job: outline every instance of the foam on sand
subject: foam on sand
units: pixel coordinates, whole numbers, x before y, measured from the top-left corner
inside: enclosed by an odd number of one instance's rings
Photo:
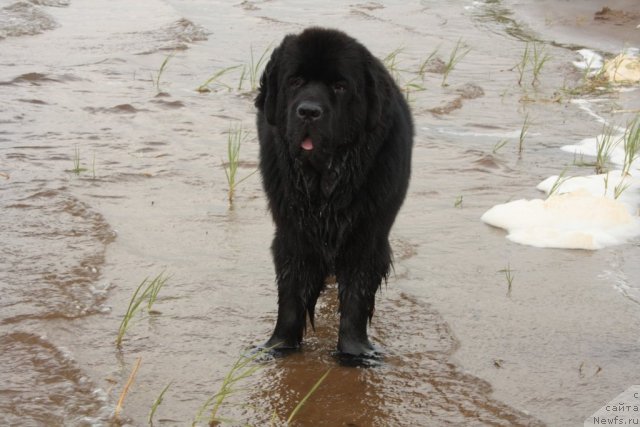
[[[636,83],[640,82],[640,58],[638,49],[634,48],[629,48],[615,57],[610,59],[606,60],[599,54],[589,49],[581,49],[576,52],[582,59],[573,62],[573,65],[577,68],[585,71],[589,77],[595,76],[601,74],[608,80],[613,83]]]
[[[581,59],[577,61],[573,61],[574,66],[582,70],[586,70],[589,75],[593,75],[597,73],[604,65],[604,61],[603,57],[599,54],[589,49],[581,49],[576,52],[581,58]]]
[[[507,238],[517,243],[538,247],[581,249],[593,250],[624,243],[633,237],[640,236],[640,218],[630,214],[626,206],[620,202],[606,197],[592,195],[586,189],[563,194],[553,195],[547,199],[519,200],[495,206],[487,211],[481,218],[485,223],[508,230]]]
[[[640,218],[639,214],[640,198],[640,170],[634,168],[630,170],[634,176],[628,174],[623,176],[622,171],[617,170],[602,174],[579,177],[566,177],[552,176],[541,182],[537,187],[548,195],[553,192],[547,199],[519,200],[495,206],[487,211],[481,218],[486,224],[506,229],[509,233],[506,238],[517,243],[539,247],[582,249],[594,250],[609,246],[622,244],[640,236]]]
[[[623,180],[620,171],[613,171],[606,174],[569,178],[562,182],[554,193],[546,199],[520,200],[498,205],[490,209],[481,217],[482,221],[490,225],[506,229],[509,233],[506,238],[517,243],[539,247],[582,249],[594,250],[625,243],[640,236],[640,218],[637,213],[640,202],[640,179],[626,176]],[[560,178],[552,176],[540,183],[537,188],[549,193]],[[614,199],[616,187],[625,189],[618,198]]]
[[[575,100],[577,105],[604,126],[602,135],[584,139],[576,144],[562,146],[562,150],[578,156],[600,157],[601,168],[614,164],[621,170],[612,170],[602,174],[578,177],[551,176],[538,184],[537,189],[547,193],[547,199],[519,200],[494,206],[482,215],[481,220],[487,224],[508,230],[507,238],[517,243],[539,247],[583,249],[593,250],[626,243],[640,236],[640,154],[632,141],[637,141],[640,124],[638,116],[624,128],[612,125],[592,110],[587,100]],[[584,61],[573,63],[577,67],[589,71],[599,67],[607,77],[613,79],[609,74],[608,64],[616,63],[611,71],[621,75],[623,69],[629,72],[624,81],[629,83],[638,81],[631,72],[640,71],[637,49],[629,49],[626,53],[603,63],[601,56],[589,50],[578,51]]]
[[[621,83],[636,83],[640,82],[640,57],[633,53],[626,52],[620,54],[614,58],[605,62],[604,67],[604,73],[610,82]]]

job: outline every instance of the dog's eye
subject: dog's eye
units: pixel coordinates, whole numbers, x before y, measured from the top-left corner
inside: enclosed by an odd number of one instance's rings
[[[332,89],[333,89],[335,93],[343,93],[347,90],[347,86],[345,82],[341,81],[340,81],[332,84]]]
[[[294,89],[297,88],[301,87],[304,83],[304,79],[298,76],[293,76],[295,77],[291,77],[288,79],[288,83],[289,87],[294,88]]]

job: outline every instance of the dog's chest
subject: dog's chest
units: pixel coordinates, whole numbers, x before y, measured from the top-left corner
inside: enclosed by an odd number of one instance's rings
[[[326,199],[323,194],[317,194],[317,198],[312,199],[305,195],[303,204],[296,204],[293,215],[298,218],[298,230],[306,244],[315,246],[314,249],[322,253],[325,260],[332,263],[347,237],[353,225],[353,219],[348,204],[339,203],[333,198]]]

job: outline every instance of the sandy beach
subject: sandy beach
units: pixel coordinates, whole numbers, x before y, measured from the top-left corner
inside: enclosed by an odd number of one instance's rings
[[[229,425],[284,425],[288,415],[324,372],[331,371],[290,425],[319,426],[580,425],[609,401],[640,381],[637,361],[640,356],[640,243],[636,237],[596,250],[540,248],[507,240],[507,231],[484,224],[479,218],[494,206],[521,199],[545,199],[537,185],[552,176],[593,176],[593,159],[561,149],[600,137],[608,124],[624,131],[640,109],[637,84],[612,85],[594,80],[576,65],[584,48],[606,60],[640,47],[640,4],[636,1],[503,1],[315,3],[283,0],[230,2],[144,0],[139,2],[54,0],[42,2],[6,2],[0,12],[0,204],[4,216],[0,224],[0,378],[0,422],[4,425],[146,425],[155,399],[168,386],[153,416],[153,426],[209,425],[215,395],[237,360],[267,339],[276,317],[277,296],[269,248],[274,231],[259,178],[254,99],[260,68],[255,63],[286,35],[312,25],[340,28],[358,39],[387,64],[412,108],[416,131],[410,190],[391,234],[395,273],[379,293],[370,330],[373,343],[385,350],[383,362],[369,368],[342,366],[334,356],[337,332],[337,290],[330,285],[320,298],[315,330],[308,328],[302,350],[288,357],[264,360],[216,412]],[[136,315],[119,348],[114,344],[124,315],[139,284],[162,273],[168,279],[154,304]],[[243,130],[237,188],[230,206],[225,171],[228,135]],[[519,69],[525,50],[548,56],[535,74],[533,61]],[[118,415],[115,409],[137,360],[141,364]],[[458,45],[465,53],[447,76],[442,69]],[[604,166],[612,171],[620,166],[608,161]]]

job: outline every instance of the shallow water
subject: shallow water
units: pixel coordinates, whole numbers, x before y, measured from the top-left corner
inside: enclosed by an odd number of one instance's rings
[[[539,20],[528,24],[509,2],[413,2],[384,5],[278,1],[210,2],[212,1],[69,1],[2,2],[0,16],[0,251],[0,420],[3,425],[144,425],[155,397],[172,382],[155,416],[155,425],[188,425],[244,350],[267,339],[276,317],[276,294],[269,248],[273,228],[257,174],[238,186],[233,207],[228,208],[226,179],[222,166],[230,124],[239,122],[252,132],[242,148],[241,178],[255,171],[257,160],[252,94],[238,88],[240,68],[226,73],[211,93],[194,90],[220,69],[249,62],[252,48],[256,57],[286,34],[313,24],[343,28],[381,57],[402,46],[398,59],[403,70],[414,69],[436,49],[444,61],[460,38],[471,48],[441,87],[442,73],[430,72],[417,81],[415,73],[400,71],[400,83],[422,83],[427,90],[410,94],[416,127],[413,175],[409,194],[392,233],[396,272],[380,293],[371,329],[373,341],[387,352],[380,366],[357,368],[339,366],[332,355],[337,335],[336,294],[331,286],[322,297],[314,331],[309,330],[301,353],[266,362],[231,399],[244,405],[223,407],[219,415],[258,425],[268,424],[275,410],[283,419],[324,372],[333,370],[299,415],[297,425],[577,425],[630,385],[640,383],[637,361],[640,354],[640,243],[635,242],[594,252],[529,248],[505,240],[505,233],[479,222],[480,215],[492,206],[511,199],[541,197],[535,186],[546,177],[560,173],[574,159],[559,148],[599,134],[603,127],[590,112],[621,124],[638,105],[637,91],[586,95],[588,110],[559,93],[560,88],[580,82],[574,30],[566,44],[556,26],[547,36]],[[151,314],[135,322],[119,351],[114,344],[119,322],[138,283],[163,271],[171,275]],[[551,58],[536,85],[518,86],[515,66],[523,53],[525,40],[545,40]],[[143,359],[119,420],[113,416],[119,395],[138,356]],[[522,153],[518,154],[518,136],[526,114],[532,122]],[[172,55],[156,86],[158,70],[168,54]],[[572,167],[573,174],[591,175],[592,169]],[[510,290],[503,269],[514,271]],[[84,170],[73,173],[75,156]],[[506,138],[508,144],[494,152],[495,145]]]

